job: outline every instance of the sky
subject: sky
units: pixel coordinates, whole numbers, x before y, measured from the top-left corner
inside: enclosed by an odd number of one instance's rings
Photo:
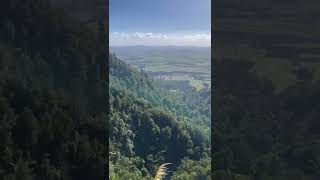
[[[211,38],[211,0],[109,0],[109,42],[111,46],[122,46],[139,45],[162,46],[173,45],[180,46],[184,45],[193,46],[210,46]]]

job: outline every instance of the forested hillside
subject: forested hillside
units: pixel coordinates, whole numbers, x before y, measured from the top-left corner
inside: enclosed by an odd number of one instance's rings
[[[209,112],[205,113],[201,113],[196,109],[192,109],[182,95],[171,93],[154,85],[154,83],[144,72],[140,72],[127,65],[113,54],[109,54],[109,76],[110,80],[109,89],[110,99],[109,97],[110,111],[109,147],[110,157],[109,166],[111,178],[115,180],[132,178],[135,179],[149,179],[154,176],[157,169],[162,163],[172,163],[169,167],[172,172],[171,179],[210,179],[211,162],[210,159],[210,129]],[[201,107],[210,106],[208,102]]]
[[[271,80],[260,78],[253,69],[255,63],[229,59],[222,61],[216,61],[216,68],[214,101],[213,103],[214,107],[218,107],[213,116],[214,121],[213,126],[213,157],[214,167],[213,171],[214,175],[214,179],[237,179],[237,177],[249,180],[260,180],[279,179],[283,180],[302,179],[302,180],[309,179],[314,180],[319,179],[320,172],[319,165],[320,150],[319,135],[320,126],[319,121],[320,81],[312,81],[312,75],[301,79],[301,73],[297,73],[298,82],[277,93]],[[308,74],[312,73],[307,70],[303,70]]]
[[[215,45],[213,49],[214,69],[214,81],[213,105],[215,110],[213,114],[213,145],[214,179],[234,179],[238,178],[250,180],[315,180],[320,179],[320,125],[319,121],[320,113],[319,48],[320,38],[319,23],[310,23],[319,16],[319,1],[315,0],[305,1],[278,1],[262,0],[258,1],[216,0],[214,6],[214,25]]]
[[[62,9],[55,9],[45,0],[11,0],[9,1],[1,1],[0,6],[0,175],[0,179],[11,180],[78,179],[103,179],[106,174],[106,152],[107,122],[106,110],[107,68],[106,43],[102,41],[107,30],[101,25],[99,30],[88,27],[64,14]]]
[[[155,106],[160,107],[177,115],[188,119],[196,123],[205,127],[210,127],[211,121],[211,95],[210,88],[204,89],[199,92],[195,91],[191,86],[185,87],[183,92],[171,92],[165,87],[156,82],[151,78],[150,78],[142,71],[138,71],[132,67],[130,67],[122,61],[117,60],[114,54],[109,54],[109,61],[110,67],[109,78],[111,83],[110,86],[118,88],[118,89],[130,91],[134,96],[145,99]]]

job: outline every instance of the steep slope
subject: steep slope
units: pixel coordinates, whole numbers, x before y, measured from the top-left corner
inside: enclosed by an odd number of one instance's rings
[[[111,153],[110,161],[111,169],[114,174],[113,179],[124,179],[127,177],[135,177],[136,179],[149,178],[154,175],[154,173],[160,164],[167,162],[174,163],[170,168],[174,170],[179,166],[183,158],[189,158],[198,161],[203,158],[209,159],[210,149],[210,139],[209,128],[207,125],[207,131],[203,131],[205,126],[203,125],[197,125],[197,122],[185,116],[180,111],[180,115],[173,112],[180,108],[169,93],[158,89],[153,85],[152,80],[147,77],[143,72],[139,72],[118,59],[113,55],[109,55],[110,79],[109,89],[110,117],[109,141],[111,145],[109,149]],[[203,175],[199,169],[198,174],[204,176],[209,175],[209,171],[204,171],[208,174]],[[184,108],[189,108],[186,104]]]
[[[165,110],[170,112],[178,116],[184,117],[188,121],[192,121],[204,127],[210,127],[211,121],[211,110],[210,106],[211,102],[210,93],[210,89],[207,89],[200,92],[197,92],[193,90],[189,90],[189,92],[171,92],[166,89],[162,87],[157,83],[155,83],[153,79],[148,77],[145,72],[140,72],[128,65],[122,61],[116,58],[114,54],[109,54],[109,59],[110,71],[109,76],[110,82],[110,87],[114,87],[120,89],[130,91],[134,96],[145,99],[150,102],[153,106],[160,107]]]

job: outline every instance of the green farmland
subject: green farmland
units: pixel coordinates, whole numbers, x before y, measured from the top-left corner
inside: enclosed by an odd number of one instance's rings
[[[177,81],[188,81],[190,85],[199,90],[203,88],[206,84],[210,86],[211,84],[211,49],[208,47],[189,47],[167,46],[160,47],[140,46],[124,46],[120,47],[111,47],[110,50],[127,63],[138,69],[142,69],[153,78],[157,79]]]

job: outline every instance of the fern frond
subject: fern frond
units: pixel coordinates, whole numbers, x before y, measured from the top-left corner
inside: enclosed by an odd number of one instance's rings
[[[162,180],[162,178],[166,176],[168,172],[169,172],[167,167],[166,166],[172,163],[165,163],[163,164],[159,167],[157,172],[156,173],[154,180]]]

